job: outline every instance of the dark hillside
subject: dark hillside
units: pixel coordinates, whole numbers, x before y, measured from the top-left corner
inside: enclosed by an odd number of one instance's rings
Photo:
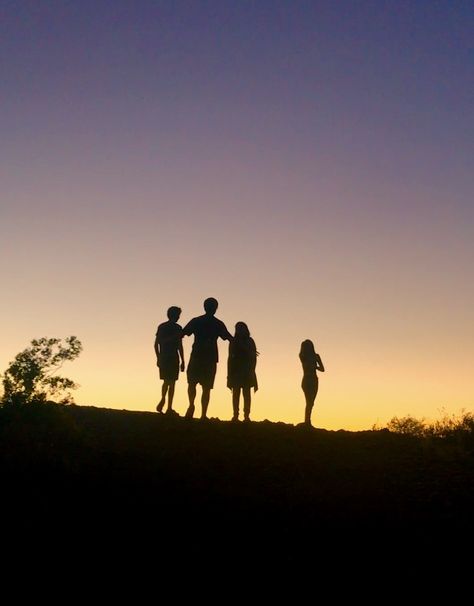
[[[225,558],[244,549],[250,558],[295,561],[301,556],[301,545],[320,545],[337,537],[419,542],[427,545],[473,535],[474,462],[472,437],[449,441],[420,439],[393,434],[385,430],[359,432],[312,430],[271,422],[237,424],[215,420],[204,423],[146,413],[52,404],[39,406],[0,409],[0,463],[4,496],[2,506],[9,532],[27,539],[70,544],[80,541],[95,545],[143,541],[159,545],[160,552],[167,549],[182,550],[184,544],[190,554],[219,554]]]

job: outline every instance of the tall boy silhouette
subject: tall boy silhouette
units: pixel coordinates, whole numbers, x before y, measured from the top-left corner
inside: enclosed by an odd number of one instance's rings
[[[187,371],[189,406],[185,416],[189,419],[193,417],[195,409],[194,403],[196,395],[197,384],[202,385],[202,395],[201,400],[202,408],[201,419],[206,419],[210,396],[210,391],[213,387],[217,367],[218,357],[217,339],[232,340],[232,336],[228,331],[224,323],[215,317],[218,305],[216,298],[209,298],[204,301],[205,314],[194,318],[183,328],[183,336],[194,335],[194,341]]]

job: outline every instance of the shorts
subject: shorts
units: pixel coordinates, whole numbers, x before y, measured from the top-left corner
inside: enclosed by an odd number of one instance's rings
[[[217,362],[204,359],[191,355],[187,370],[187,378],[189,384],[200,384],[204,388],[212,389],[214,385],[214,381],[217,367]]]
[[[160,375],[160,380],[171,381],[177,381],[179,374],[179,356],[161,356],[159,369]]]

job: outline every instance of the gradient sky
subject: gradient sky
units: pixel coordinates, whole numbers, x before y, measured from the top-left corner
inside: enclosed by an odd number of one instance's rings
[[[77,335],[85,346],[80,358],[64,368],[64,374],[79,382],[77,403],[135,410],[154,410],[160,387],[153,351],[154,332],[171,304],[183,307],[182,324],[202,312],[202,300],[212,295],[220,301],[218,315],[232,332],[236,321],[247,321],[260,353],[257,370],[261,390],[253,397],[252,418],[298,423],[303,419],[304,403],[298,354],[302,339],[312,338],[326,366],[313,415],[316,427],[362,429],[407,414],[429,418],[474,407],[474,85],[474,4],[470,1],[182,1],[136,0],[26,1],[0,0],[0,272],[0,370],[35,337]],[[221,361],[209,409],[210,417],[231,418],[231,396],[225,385],[227,344],[220,343]],[[185,376],[177,384],[175,407],[181,414],[187,409]],[[193,339],[185,339],[187,359]]]

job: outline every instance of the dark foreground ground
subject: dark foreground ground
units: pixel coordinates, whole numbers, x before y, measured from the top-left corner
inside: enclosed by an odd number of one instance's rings
[[[299,565],[329,547],[344,554],[348,546],[379,548],[398,545],[410,550],[448,545],[455,550],[470,545],[474,535],[474,437],[466,435],[450,440],[423,440],[380,431],[357,432],[312,430],[271,422],[237,424],[215,420],[204,423],[146,413],[50,404],[12,409],[0,409],[0,457],[3,534],[26,546],[49,545],[60,557],[73,549],[86,549],[88,554],[123,553],[125,557],[138,559],[151,552],[157,562],[179,558],[188,562],[201,561],[247,566],[260,562]]]

